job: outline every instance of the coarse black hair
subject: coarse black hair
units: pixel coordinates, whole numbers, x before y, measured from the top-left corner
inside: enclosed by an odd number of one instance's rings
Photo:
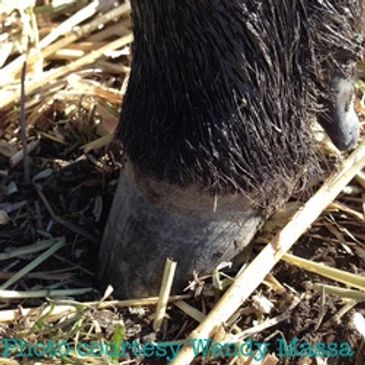
[[[331,97],[333,79],[337,77],[350,78],[361,49],[361,39],[358,28],[362,0],[131,0],[134,34],[132,70],[123,106],[118,134],[123,144],[126,155],[136,168],[148,177],[182,187],[194,185],[204,192],[215,194],[244,193],[258,204],[278,201],[292,192],[302,177],[306,176],[308,182],[317,181],[322,172],[321,157],[314,145],[309,123],[320,113],[325,113],[324,102]]]

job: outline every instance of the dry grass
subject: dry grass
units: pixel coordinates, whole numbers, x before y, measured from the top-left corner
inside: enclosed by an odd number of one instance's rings
[[[0,188],[0,339],[11,338],[18,339],[11,352],[3,352],[0,364],[31,364],[35,363],[64,364],[149,364],[151,360],[130,356],[124,358],[95,351],[94,356],[80,356],[80,344],[84,342],[120,346],[123,341],[169,341],[177,346],[206,318],[222,296],[222,288],[232,284],[234,279],[219,269],[212,278],[195,276],[186,295],[170,298],[166,307],[167,286],[160,289],[164,297],[141,300],[115,301],[110,298],[112,290],[99,294],[93,281],[95,254],[105,219],[104,213],[111,201],[120,167],[120,147],[111,144],[130,69],[130,44],[132,40],[128,3],[123,1],[59,0],[1,0],[0,5]],[[250,338],[260,341],[270,341],[279,334],[289,339],[296,334],[314,341],[347,340],[357,350],[351,364],[363,365],[365,326],[364,287],[365,259],[365,176],[363,171],[354,178],[336,199],[328,206],[292,251],[307,260],[285,255],[286,264],[278,264],[245,303],[230,309],[231,313],[210,333],[217,342],[229,341],[240,344]],[[34,344],[50,341],[70,343],[70,352],[66,356],[20,358],[21,340]],[[301,204],[293,201],[284,212],[278,212],[256,241],[267,244]],[[359,81],[357,107],[360,117],[365,118],[365,84]],[[248,357],[205,362],[244,365],[253,363]],[[256,364],[286,364],[269,354]],[[322,144],[326,153],[337,153],[325,140]],[[308,360],[307,364],[321,364],[320,360]],[[0,341],[1,350],[6,350],[4,342]],[[204,363],[204,358],[194,363]],[[225,305],[232,305],[229,299]]]

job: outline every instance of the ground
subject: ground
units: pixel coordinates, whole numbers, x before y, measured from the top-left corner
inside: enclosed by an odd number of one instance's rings
[[[160,331],[152,330],[157,299],[121,301],[113,300],[112,294],[99,292],[95,281],[96,255],[121,166],[122,149],[118,141],[111,142],[130,69],[130,28],[127,5],[121,0],[114,9],[108,0],[95,12],[92,1],[37,1],[36,7],[5,1],[0,5],[2,33],[1,39],[0,76],[0,339],[2,353],[0,363],[13,364],[55,363],[90,364],[118,363],[123,364],[165,364],[166,360],[137,357],[130,352],[118,357],[95,350],[92,357],[89,345],[110,343],[115,346],[133,342],[170,341],[176,346],[190,334],[205,315],[215,306],[222,294],[210,277],[201,278],[197,274],[190,288],[168,306],[167,317]],[[363,364],[365,357],[365,316],[363,275],[365,271],[365,177],[358,175],[294,247],[291,254],[354,274],[360,281],[352,292],[333,293],[333,287],[346,288],[344,284],[281,261],[256,291],[216,333],[214,340],[240,343],[254,341],[267,344],[269,352],[278,354],[278,340],[290,342],[298,338],[302,343],[317,344],[321,342],[343,344],[348,343],[354,356],[336,354],[330,359],[297,357],[293,359],[267,360],[256,364]],[[16,60],[29,49],[26,74],[27,94],[24,99],[19,92],[22,64]],[[249,364],[248,359],[228,357],[224,359],[196,359],[193,364]],[[271,239],[272,231],[258,235],[252,257]],[[365,109],[362,101],[364,86],[359,80],[357,110],[364,121]],[[67,354],[56,347],[61,340],[71,349]],[[23,157],[22,146],[26,140],[28,158]],[[25,107],[25,120],[20,117],[21,107]],[[111,11],[108,21],[99,17]],[[68,31],[80,26],[78,34]],[[48,37],[48,42],[39,41]]]

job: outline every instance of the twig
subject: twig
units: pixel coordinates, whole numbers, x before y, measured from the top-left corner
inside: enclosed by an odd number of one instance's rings
[[[239,339],[242,341],[248,338],[253,338],[253,336],[284,321],[289,318],[294,308],[295,308],[300,304],[301,300],[297,297],[295,297],[292,304],[284,312],[277,316],[273,318],[270,318],[258,324],[251,328],[245,330],[238,334]]]
[[[59,78],[63,77],[72,72],[78,70],[83,67],[87,65],[92,63],[100,57],[106,53],[111,51],[125,46],[133,41],[132,33],[121,38],[116,40],[101,48],[92,52],[81,58],[73,62],[66,66],[60,67],[44,74],[40,77],[38,77],[31,81],[26,86],[26,92],[28,95],[33,93],[37,91],[38,89],[43,88],[45,84],[48,84]],[[11,106],[19,100],[20,96],[20,89],[9,95],[5,95],[0,101],[0,109]]]
[[[261,283],[267,275],[281,258],[320,215],[325,208],[333,201],[342,190],[365,165],[365,142],[363,142],[344,162],[341,170],[333,174],[318,191],[293,217],[289,222],[260,253],[245,270],[238,275],[232,285],[226,292],[201,324],[190,334],[189,338],[193,340],[212,337],[217,329],[229,319],[239,307]],[[196,354],[193,349],[190,341],[188,340],[171,365],[185,365],[190,364]]]
[[[23,151],[23,160],[24,176],[25,184],[30,185],[30,177],[29,160],[28,153],[27,136],[25,116],[25,107],[26,109],[25,103],[26,99],[25,88],[25,82],[27,66],[26,60],[23,65],[21,76],[21,87],[20,110],[20,126],[21,136]]]
[[[20,365],[20,363],[18,361],[6,358],[0,358],[0,364],[3,365]]]
[[[96,244],[98,243],[98,240],[93,236],[87,232],[83,229],[77,226],[72,223],[67,221],[61,217],[58,216],[54,211],[50,205],[47,199],[43,193],[39,185],[34,182],[33,181],[33,185],[46,208],[48,212],[54,221],[67,228],[73,232],[82,236],[87,239]]]
[[[57,50],[66,46],[81,37],[95,30],[101,24],[105,23],[109,20],[116,18],[122,14],[127,12],[130,8],[130,4],[125,4],[117,8],[112,10],[78,29],[72,34],[68,35],[51,46],[49,51],[47,47],[49,46],[57,39],[61,36],[66,34],[72,31],[74,27],[94,15],[94,14],[101,9],[97,7],[96,3],[100,3],[100,1],[94,1],[85,8],[82,9],[57,27],[48,35],[40,41],[39,48],[44,50],[45,53],[42,52],[42,56],[45,58]],[[20,70],[21,66],[25,60],[25,55],[21,55],[2,69],[0,75],[6,76],[15,74]],[[32,62],[37,58],[37,54],[33,51],[29,56],[28,60]],[[109,4],[106,4],[108,8],[112,5],[109,0]],[[104,11],[105,9],[105,4],[102,4]]]
[[[22,291],[4,290],[0,289],[0,299],[24,299],[33,298],[56,297],[64,297],[82,295],[88,293],[97,291],[93,288],[82,288],[80,289],[71,289],[49,290],[46,289],[42,290],[26,291]]]
[[[365,293],[362,292],[357,290],[349,289],[331,285],[325,284],[316,284],[318,283],[311,285],[308,286],[308,289],[312,289],[320,293],[324,291],[325,293],[326,294],[335,295],[340,297],[354,300],[357,302],[361,302],[365,301]]]
[[[63,301],[51,302],[50,306],[46,307],[44,311],[45,312],[56,316],[63,317],[66,312],[77,311],[77,306],[82,306],[95,308],[99,310],[114,308],[119,308],[138,307],[156,305],[159,299],[158,297],[149,297],[151,298],[132,299],[117,301],[117,300],[101,302],[83,302],[85,303],[77,302]],[[0,323],[3,323],[15,321],[20,315],[28,315],[35,308],[22,308],[21,310],[17,309],[5,310],[0,310]],[[192,297],[189,293],[184,295],[178,295],[169,297],[169,302],[174,302],[180,300],[186,300]],[[52,321],[58,320],[52,317]],[[67,304],[60,304],[62,303],[69,303]]]
[[[159,300],[157,304],[156,313],[156,317],[154,321],[153,326],[154,330],[156,331],[160,330],[162,324],[166,313],[166,310],[171,290],[176,269],[177,263],[168,258],[167,259],[165,265],[161,286],[159,297]]]
[[[81,23],[94,15],[99,11],[108,10],[113,6],[114,2],[113,0],[104,0],[102,1],[98,0],[94,0],[87,6],[81,9],[70,17],[65,21],[51,33],[41,40],[40,44],[41,48],[43,48],[52,43],[61,36],[71,31],[73,27]]]
[[[329,209],[332,209],[341,211],[348,214],[355,218],[362,223],[364,223],[365,219],[365,218],[364,214],[358,212],[342,203],[338,202],[334,202],[330,204]]]
[[[61,239],[55,240],[54,244],[47,250],[35,259],[18,271],[9,279],[2,285],[0,287],[0,292],[2,292],[10,286],[19,280],[30,272],[51,256],[65,245],[65,241],[62,237]],[[2,296],[0,293],[0,299]]]
[[[39,140],[34,140],[30,142],[29,142],[26,147],[26,154],[24,155],[24,147],[22,147],[22,149],[17,152],[10,158],[9,163],[11,167],[14,167],[23,160],[24,156],[27,156],[31,153],[37,148],[39,144]]]
[[[301,268],[305,270],[330,279],[358,289],[364,292],[365,290],[365,278],[364,276],[351,273],[315,262],[308,260],[289,254],[283,255],[283,260],[288,263],[296,266]]]
[[[8,280],[2,285],[0,287],[0,292],[3,291],[13,284],[20,280],[22,277],[26,275],[39,265],[49,257],[51,256],[65,245],[65,240],[62,238],[57,241],[55,241],[55,244],[46,251],[42,253],[42,254],[18,271]],[[0,297],[1,299],[1,295],[0,293]]]
[[[38,252],[47,249],[53,245],[55,241],[55,239],[50,239],[26,246],[20,247],[11,251],[2,253],[0,253],[0,261],[7,260],[11,258],[23,256],[37,253]]]
[[[177,301],[175,304],[175,306],[195,320],[200,323],[201,322],[204,320],[205,316],[206,315],[194,307],[182,300],[181,301]]]

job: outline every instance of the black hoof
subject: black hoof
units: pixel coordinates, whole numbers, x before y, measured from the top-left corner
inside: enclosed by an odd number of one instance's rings
[[[360,126],[358,117],[354,108],[354,91],[353,80],[349,79],[338,78],[335,82],[334,92],[335,90],[334,102],[329,105],[327,114],[319,121],[337,148],[343,151],[353,148],[357,142],[360,134]]]
[[[107,226],[104,235],[99,256],[99,281],[104,287],[109,284],[114,287],[114,297],[137,297],[157,295],[159,291],[165,260],[169,257],[178,262],[173,288],[175,292],[180,292],[187,284],[193,270],[203,273],[210,273],[220,262],[230,260],[238,254],[249,243],[263,221],[263,217],[261,212],[252,208],[233,211],[222,211],[213,204],[210,210],[199,210],[205,204],[200,204],[200,197],[196,196],[196,210],[186,210],[187,201],[180,201],[178,195],[174,201],[179,206],[183,206],[182,211],[156,203],[148,202],[126,173],[122,172]]]

